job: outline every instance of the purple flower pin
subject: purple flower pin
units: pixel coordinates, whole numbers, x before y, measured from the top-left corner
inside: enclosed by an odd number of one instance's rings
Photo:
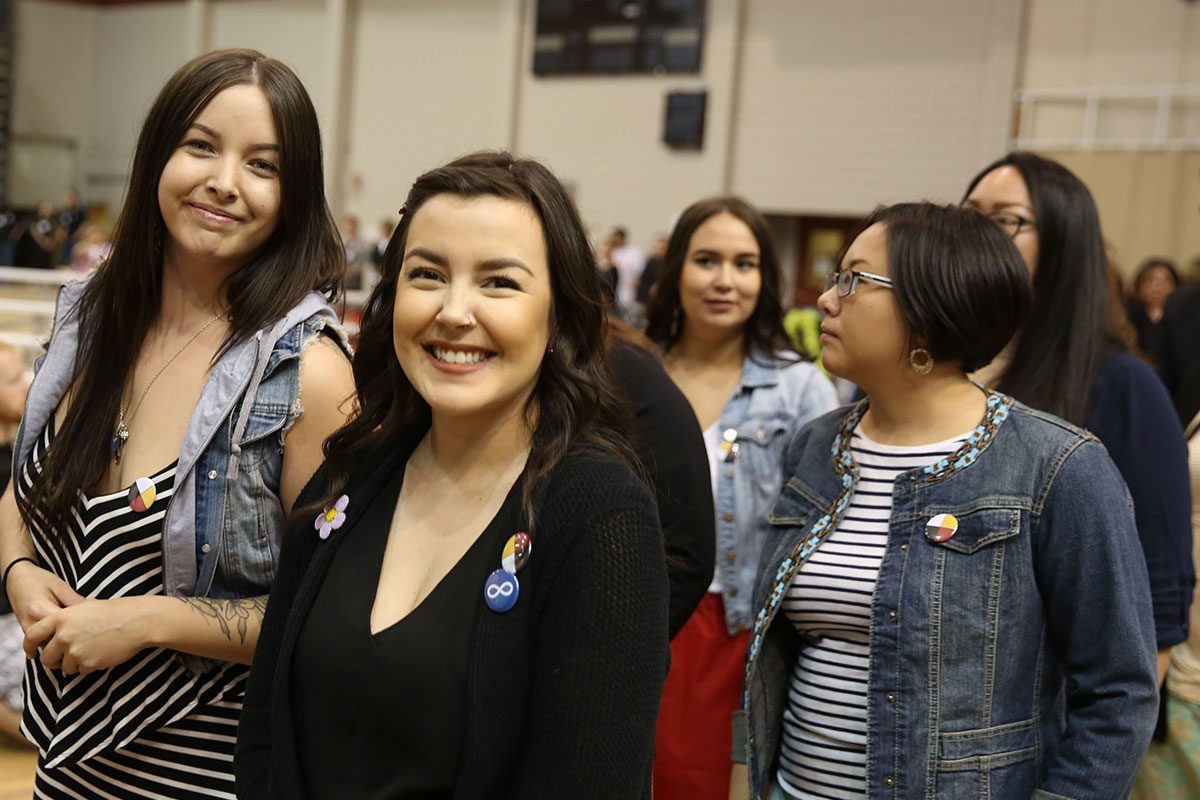
[[[345,510],[349,502],[348,495],[343,495],[331,506],[326,506],[320,514],[316,517],[314,526],[322,540],[326,539],[330,536],[331,532],[340,528],[346,520]]]

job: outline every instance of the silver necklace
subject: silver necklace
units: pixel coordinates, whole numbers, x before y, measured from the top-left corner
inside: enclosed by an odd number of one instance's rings
[[[124,447],[130,436],[128,425],[136,414],[150,389],[167,368],[202,334],[223,316],[220,312],[205,323],[180,347],[166,360],[143,390],[137,401],[130,409],[127,418],[124,403],[119,406],[119,418],[117,427],[111,442],[111,449],[113,454],[114,462],[119,464],[122,456]]]

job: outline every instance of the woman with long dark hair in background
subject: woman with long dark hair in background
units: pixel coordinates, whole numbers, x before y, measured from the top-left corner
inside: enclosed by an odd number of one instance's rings
[[[1011,237],[1033,278],[1033,313],[998,358],[972,377],[1033,407],[1059,416],[1094,433],[1103,443],[1129,486],[1153,596],[1160,671],[1165,671],[1170,648],[1186,638],[1188,613],[1195,579],[1191,556],[1190,496],[1186,448],[1182,429],[1164,386],[1151,369],[1124,346],[1119,328],[1120,308],[1112,302],[1100,217],[1090,192],[1080,179],[1059,163],[1028,152],[1013,152],[982,170],[968,185],[963,203],[986,214]]]
[[[667,665],[668,584],[654,498],[638,475],[624,408],[605,363],[604,312],[597,269],[576,210],[561,183],[541,164],[502,153],[476,153],[421,175],[410,190],[364,318],[354,369],[360,409],[327,443],[328,460],[302,497],[307,510],[287,536],[252,672],[238,744],[238,795],[245,798],[579,798],[649,800],[655,717]]]
[[[341,406],[352,390],[348,357],[328,299],[337,292],[343,265],[340,243],[324,199],[318,118],[303,86],[287,66],[252,50],[228,50],[197,57],[175,72],[151,106],[137,143],[128,190],[108,259],[91,278],[62,288],[47,352],[41,359],[15,446],[16,475],[0,503],[0,558],[7,595],[25,632],[27,663],[23,732],[41,750],[34,793],[39,797],[233,797],[233,745],[246,680],[277,558],[285,514],[321,460],[321,442],[346,418]]]
[[[654,796],[660,800],[724,798],[729,788],[734,732],[742,730],[739,713],[745,648],[751,619],[751,594],[768,525],[767,512],[780,487],[782,449],[802,425],[837,405],[833,387],[818,369],[792,352],[782,325],[780,268],[764,217],[746,201],[733,196],[701,200],[684,211],[669,238],[660,280],[648,310],[648,337],[664,346],[666,370],[690,402],[704,434],[716,511],[716,566],[714,579],[696,611],[673,641],[671,669],[664,692],[656,743]]]

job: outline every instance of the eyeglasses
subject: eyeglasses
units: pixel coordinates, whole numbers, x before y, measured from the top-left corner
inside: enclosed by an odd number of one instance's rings
[[[1011,238],[1015,238],[1025,228],[1036,229],[1036,221],[1027,218],[1010,212],[1004,212],[987,215],[989,218],[1003,229]]]
[[[887,277],[851,269],[843,269],[827,274],[825,281],[825,292],[836,286],[838,298],[844,298],[854,294],[860,279],[888,288],[893,288],[893,281]]]

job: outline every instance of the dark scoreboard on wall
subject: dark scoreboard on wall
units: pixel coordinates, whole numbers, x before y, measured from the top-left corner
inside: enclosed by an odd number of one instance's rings
[[[533,70],[536,75],[631,74],[699,73],[700,69],[706,0],[538,0],[533,55]]]

